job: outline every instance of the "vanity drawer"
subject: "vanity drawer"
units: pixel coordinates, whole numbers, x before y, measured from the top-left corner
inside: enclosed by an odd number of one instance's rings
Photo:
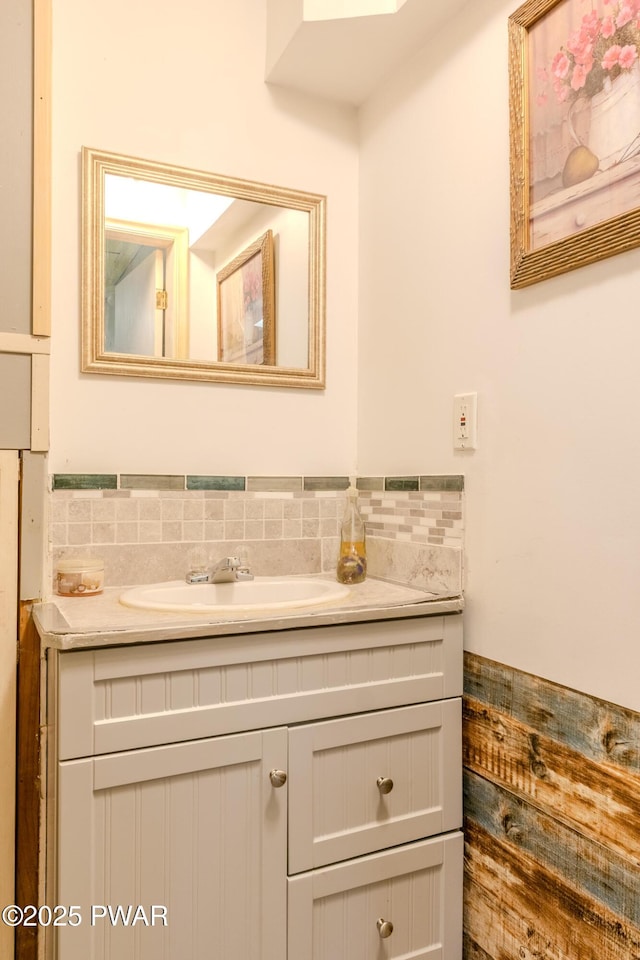
[[[293,874],[458,828],[462,825],[461,699],[457,698],[298,726],[289,730],[289,874]]]
[[[462,955],[462,914],[463,836],[459,831],[454,833],[302,874],[288,879],[288,915],[289,957],[299,960],[350,960],[367,957],[377,960],[459,960]],[[387,922],[386,928],[378,929],[380,920]]]
[[[408,618],[159,643],[116,648],[63,652],[58,655],[58,755],[61,760],[233,733],[458,696],[462,693],[462,618],[458,613],[444,616]]]

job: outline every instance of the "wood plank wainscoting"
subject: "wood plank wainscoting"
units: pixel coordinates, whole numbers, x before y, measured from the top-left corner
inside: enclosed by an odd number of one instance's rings
[[[31,615],[32,604],[22,602],[19,611],[17,739],[16,840],[16,903],[23,908],[28,905],[39,905],[43,902],[40,881],[41,784],[40,755],[41,746],[40,689],[41,664],[40,659],[40,640]],[[15,930],[15,960],[37,960],[39,928],[20,925]]]
[[[640,714],[469,653],[465,655],[464,739],[465,871],[464,960],[638,960],[640,956]]]

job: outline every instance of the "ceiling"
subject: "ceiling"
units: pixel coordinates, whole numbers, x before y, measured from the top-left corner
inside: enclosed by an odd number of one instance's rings
[[[419,51],[444,23],[460,11],[471,0],[406,0],[401,4],[375,0],[325,1],[328,19],[318,19],[319,5],[311,0],[268,0],[267,15],[267,51],[265,81],[359,107],[399,64]],[[349,15],[355,8],[362,12],[357,16]],[[378,12],[386,7],[390,12]]]

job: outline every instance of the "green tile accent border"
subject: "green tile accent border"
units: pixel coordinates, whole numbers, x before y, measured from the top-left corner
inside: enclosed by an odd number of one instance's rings
[[[173,475],[146,475],[122,474],[118,480],[118,474],[52,474],[52,490],[185,490],[202,490],[265,492],[300,492],[345,491],[350,482],[348,477],[253,476]],[[416,476],[358,477],[356,483],[358,489],[364,491],[433,491],[460,492],[464,490],[464,475],[417,475]]]
[[[166,490],[185,490],[185,479],[184,475],[120,475],[120,489]]]
[[[384,486],[385,478],[381,476],[379,477],[357,477],[356,484],[358,490],[369,491],[384,491]]]
[[[250,476],[246,478],[246,490],[258,492],[298,492],[302,491],[302,477],[266,476],[258,477]]]
[[[420,491],[432,491],[459,492],[464,490],[464,475],[444,475],[440,476],[419,476],[419,487]]]
[[[411,477],[385,477],[385,490],[390,491],[419,491],[419,480],[418,476],[413,476]]]
[[[349,477],[308,477],[304,476],[304,491],[341,491],[346,490],[349,486]]]
[[[187,490],[210,490],[233,491],[243,491],[246,489],[245,484],[245,477],[235,476],[190,476],[189,474],[186,478],[186,486]]]
[[[90,490],[117,489],[117,474],[53,474],[52,490],[68,490],[75,489]]]

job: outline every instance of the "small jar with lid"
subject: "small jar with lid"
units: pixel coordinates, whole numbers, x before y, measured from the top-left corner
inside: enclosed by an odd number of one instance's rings
[[[74,558],[62,558],[58,561],[56,569],[56,586],[57,594],[61,596],[72,596],[76,597],[100,594],[103,590],[104,580],[104,562],[101,558],[85,557],[76,557]]]

